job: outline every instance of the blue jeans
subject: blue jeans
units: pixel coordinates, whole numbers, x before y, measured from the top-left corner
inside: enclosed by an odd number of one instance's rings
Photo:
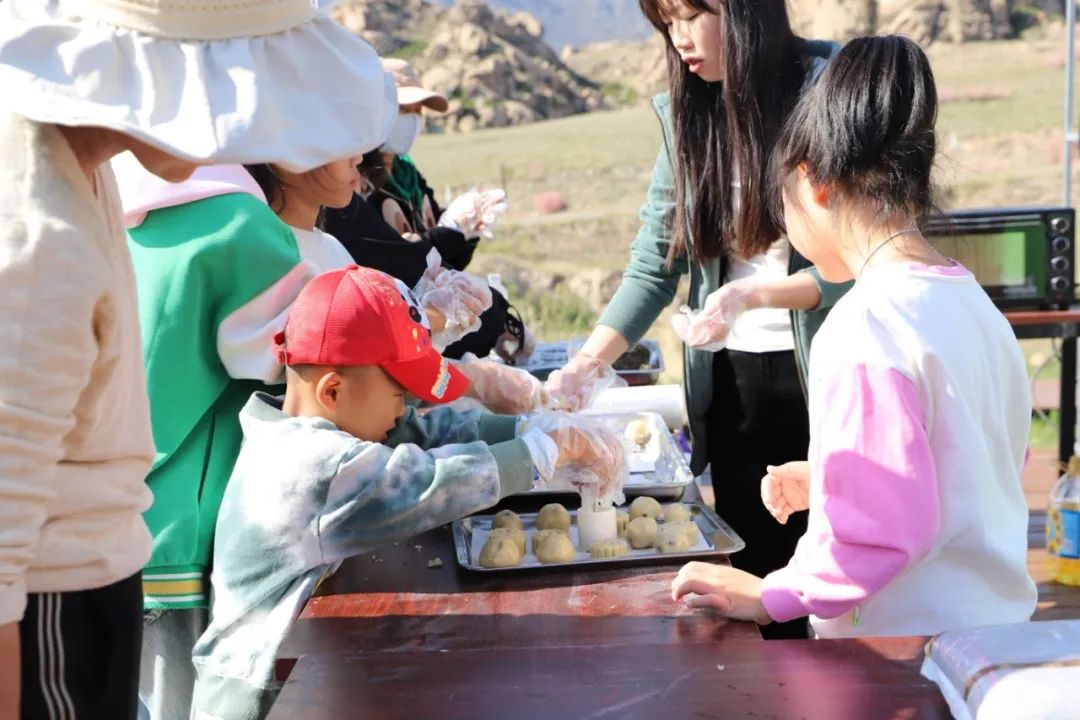
[[[145,612],[139,687],[139,709],[138,720],[189,720],[196,673],[192,660],[193,647],[208,625],[208,612],[206,608],[175,610],[152,610]]]

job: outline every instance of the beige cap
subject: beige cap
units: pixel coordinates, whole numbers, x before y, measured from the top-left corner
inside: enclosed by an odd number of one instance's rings
[[[410,64],[403,60],[395,58],[382,58],[383,69],[392,76],[397,87],[399,105],[410,105],[418,103],[438,113],[447,112],[449,105],[447,98],[442,94],[423,87],[418,73]]]

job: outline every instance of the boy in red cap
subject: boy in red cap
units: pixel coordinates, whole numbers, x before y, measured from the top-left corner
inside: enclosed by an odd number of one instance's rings
[[[409,537],[496,504],[503,497],[531,489],[535,474],[548,479],[562,466],[579,465],[595,469],[602,493],[624,477],[626,470],[619,437],[588,420],[552,412],[528,419],[438,408],[422,416],[406,406],[406,391],[430,403],[447,403],[463,395],[469,382],[434,349],[424,313],[407,285],[383,273],[354,266],[320,275],[307,285],[291,308],[284,332],[275,339],[280,360],[287,368],[287,391],[283,399],[256,392],[240,414],[245,440],[220,508],[214,553],[212,622],[194,649],[197,676],[193,717],[235,720],[264,717],[276,695],[272,668],[279,646],[320,579],[345,558]]]

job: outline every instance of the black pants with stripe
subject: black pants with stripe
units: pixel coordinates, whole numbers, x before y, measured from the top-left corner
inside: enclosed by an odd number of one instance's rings
[[[725,350],[716,354],[714,361],[714,396],[707,416],[708,448],[717,511],[747,543],[746,549],[730,557],[733,566],[761,577],[786,565],[807,526],[807,512],[795,513],[785,525],[778,524],[761,502],[760,485],[767,466],[807,459],[809,440],[808,413],[793,352],[749,353]],[[766,639],[806,638],[809,632],[806,618],[784,623],[777,623],[761,628]]]
[[[30,594],[25,614],[19,625],[21,652],[21,718],[25,720],[134,720],[137,710],[143,607],[141,572],[110,586],[88,591]]]

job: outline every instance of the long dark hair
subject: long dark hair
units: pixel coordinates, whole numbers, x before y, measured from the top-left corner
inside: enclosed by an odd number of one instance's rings
[[[701,12],[715,13],[706,0],[638,0],[643,13],[667,40],[667,55],[674,124],[675,211],[669,260],[690,246],[689,239],[693,238],[692,252],[696,261],[721,256],[734,249],[746,258],[763,251],[783,233],[769,209],[768,190],[772,184],[772,151],[786,118],[798,98],[806,74],[784,0],[722,0],[725,80],[709,84],[686,68],[672,42],[665,22],[664,9],[681,4]],[[737,178],[742,187],[736,193],[732,184]]]
[[[817,187],[829,187],[846,199],[864,202],[877,209],[880,218],[886,220],[899,215],[911,215],[921,222],[934,208],[934,190],[931,176],[936,150],[935,126],[938,109],[937,89],[930,62],[918,44],[899,36],[855,38],[833,59],[814,88],[805,95],[791,115],[777,149],[777,188],[773,195],[774,217],[782,216],[781,186],[804,162],[810,182]]]

